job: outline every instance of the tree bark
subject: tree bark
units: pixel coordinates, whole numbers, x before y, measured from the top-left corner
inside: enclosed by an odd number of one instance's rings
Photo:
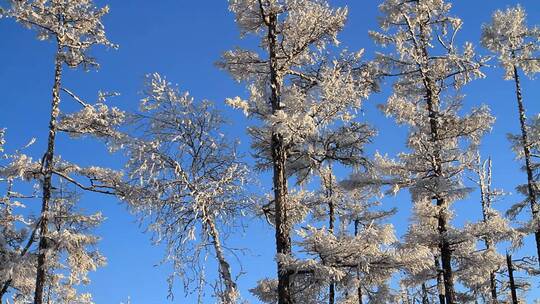
[[[363,304],[363,301],[362,296],[363,298],[362,288],[360,282],[360,273],[358,269],[357,270],[357,279],[359,283],[357,288],[358,304]],[[355,237],[358,235],[359,231],[359,223],[360,225],[359,219],[355,219],[354,224],[354,235]]]
[[[225,257],[221,243],[220,236],[219,232],[215,224],[214,219],[208,212],[208,210],[205,210],[206,224],[207,228],[207,232],[210,236],[212,238],[212,242],[218,263],[218,268],[219,274],[225,286],[225,289],[223,293],[219,295],[221,300],[223,304],[229,304],[236,303],[239,295],[236,283],[232,278],[230,265],[227,261]]]
[[[289,256],[292,251],[291,247],[290,226],[288,219],[287,187],[286,164],[287,155],[284,143],[283,135],[273,131],[271,139],[271,147],[273,166],[273,179],[275,214],[275,228],[276,250],[278,255]],[[277,16],[275,12],[270,12],[266,17],[264,12],[261,12],[266,23],[268,32],[267,34],[269,57],[270,78],[271,92],[270,101],[273,114],[282,109],[281,100],[282,75],[280,75],[277,55],[278,41]],[[293,304],[291,293],[291,274],[278,259],[277,267],[278,285],[278,304]]]
[[[429,117],[430,133],[431,140],[434,146],[433,157],[434,159],[433,170],[436,179],[444,178],[443,174],[439,130],[438,118],[439,114],[439,94],[438,87],[435,81],[425,72],[429,70],[428,62],[431,60],[428,51],[428,35],[425,28],[426,24],[420,23],[420,33],[421,45],[416,45],[423,57],[423,61],[418,63],[421,71],[423,85],[425,89],[425,97]],[[452,253],[447,237],[447,230],[448,220],[447,215],[448,203],[445,198],[435,194],[433,198],[439,208],[438,222],[439,246],[440,251],[444,282],[446,304],[455,304],[455,299],[453,273],[451,265]]]
[[[447,227],[448,223],[447,212],[448,205],[445,198],[441,197],[435,197],[436,203],[439,208],[438,223],[439,243],[445,291],[445,299],[447,304],[455,304],[455,296],[453,274],[451,263],[452,257],[451,249],[447,237]],[[435,161],[433,170],[436,178],[443,178],[441,153],[439,145],[439,129],[437,117],[439,113],[438,106],[438,97],[433,90],[435,86],[433,82],[430,78],[425,78],[426,95],[425,99],[426,99],[429,116],[431,139],[435,146],[434,155],[434,159]]]
[[[437,273],[437,286],[438,292],[439,304],[446,304],[445,290],[444,285],[444,280],[443,273],[441,269],[440,264],[439,257],[435,256],[435,265]]]
[[[506,258],[508,270],[509,278],[510,290],[511,292],[512,304],[519,304],[519,301],[517,295],[517,291],[514,278],[514,271],[512,259],[511,255],[507,253]]]
[[[331,168],[330,167],[329,172],[327,189],[327,193],[326,195],[329,200],[328,202],[329,218],[329,232],[333,234],[334,234],[334,228],[335,214],[333,198],[332,199],[333,193],[333,188],[332,186],[333,180]],[[334,304],[335,302],[335,283],[332,281],[329,285],[329,304]]]
[[[447,212],[448,205],[445,198],[441,197],[435,197],[436,205],[440,208],[439,212],[438,219],[439,247],[441,255],[441,259],[445,291],[446,304],[455,304],[455,299],[453,273],[451,264],[452,256],[450,245],[447,238],[447,227],[448,223]],[[424,82],[426,90],[426,94],[425,98],[427,105],[429,118],[431,139],[434,144],[434,166],[433,170],[435,174],[435,178],[442,178],[443,176],[441,153],[439,143],[439,127],[437,117],[439,114],[439,102],[437,93],[434,92],[435,84],[429,77],[425,77]],[[426,59],[427,57],[427,51],[424,47]]]
[[[518,105],[519,121],[520,119],[521,138],[525,162],[525,166],[527,177],[527,188],[533,220],[538,220],[539,210],[537,199],[531,158],[530,145],[526,123],[526,116],[521,89],[520,77],[516,66],[514,64],[513,70],[516,93],[516,97]],[[540,264],[540,227],[536,227],[535,233],[536,246],[538,260]]]
[[[57,122],[59,113],[61,80],[62,74],[62,60],[60,54],[61,50],[58,46],[55,62],[55,74],[54,83],[52,91],[52,102],[50,116],[48,138],[47,150],[43,157],[42,164],[43,184],[42,188],[43,194],[41,212],[39,241],[38,250],[37,269],[35,286],[34,301],[35,304],[43,304],[43,294],[46,278],[47,251],[50,246],[50,241],[47,236],[48,232],[48,219],[49,205],[52,193],[52,175],[54,167],[54,158],[55,142],[57,127]]]

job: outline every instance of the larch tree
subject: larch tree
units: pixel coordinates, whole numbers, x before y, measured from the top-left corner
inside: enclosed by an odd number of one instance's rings
[[[64,65],[73,68],[82,67],[86,69],[97,66],[97,61],[88,53],[93,46],[100,45],[115,47],[106,37],[104,27],[101,21],[102,17],[108,13],[108,7],[97,8],[91,0],[53,0],[49,1],[33,0],[13,0],[7,14],[25,26],[37,31],[39,40],[51,40],[55,42],[56,51],[55,55],[54,80],[52,91],[51,109],[49,120],[46,152],[43,156],[36,174],[42,185],[42,204],[39,218],[37,270],[35,284],[34,304],[43,304],[49,259],[54,245],[50,230],[51,212],[50,208],[53,192],[53,176],[70,182],[80,188],[98,192],[111,193],[107,185],[96,182],[100,180],[104,181],[118,177],[107,170],[95,167],[84,168],[65,162],[61,162],[55,150],[60,112],[60,92],[64,91],[80,102],[80,98],[62,86],[62,74]],[[92,184],[85,186],[76,180],[72,175],[80,175],[88,178]]]
[[[309,226],[303,229],[301,234],[302,238],[299,242],[302,252],[314,257],[310,262],[316,261],[323,266],[329,269],[328,273],[336,277],[335,282],[336,288],[334,298],[335,303],[362,303],[367,298],[376,302],[395,301],[395,294],[389,292],[388,281],[400,268],[402,260],[399,252],[396,248],[397,239],[392,225],[385,222],[390,216],[394,214],[396,210],[375,210],[380,204],[376,199],[378,195],[377,187],[356,187],[350,190],[334,181],[332,195],[325,199],[333,202],[336,219],[336,226],[333,230]],[[307,273],[320,281],[330,280],[319,274],[315,275]]]
[[[203,289],[209,281],[204,272],[208,254],[213,253],[217,265],[218,279],[214,285],[215,295],[220,303],[236,303],[241,299],[238,288],[224,241],[228,230],[238,223],[238,219],[248,208],[250,200],[245,194],[244,184],[248,179],[248,172],[236,150],[236,143],[226,140],[223,128],[226,121],[212,103],[206,100],[196,101],[186,92],[180,92],[178,88],[158,74],[147,75],[144,93],[138,112],[128,113],[126,121],[122,126],[122,134],[111,134],[112,144],[125,153],[127,157],[125,185],[118,188],[118,194],[144,222],[149,223],[148,230],[154,233],[154,242],[165,244],[167,251],[165,260],[173,265],[174,272],[169,279],[169,292],[172,297],[172,284],[176,276],[182,278],[187,293],[194,282],[202,300]]]
[[[476,58],[472,44],[467,43],[462,47],[457,46],[456,36],[462,25],[462,20],[450,15],[451,4],[441,0],[388,0],[379,6],[383,14],[380,23],[382,31],[370,33],[377,43],[386,47],[392,47],[395,52],[381,53],[377,56],[382,71],[385,75],[398,77],[393,86],[393,92],[382,109],[385,114],[394,118],[398,124],[408,125],[410,130],[407,142],[409,152],[399,153],[399,161],[380,159],[382,168],[386,166],[390,175],[401,176],[401,181],[396,183],[397,187],[409,187],[415,211],[415,222],[408,236],[408,241],[430,247],[436,258],[436,270],[440,275],[439,280],[444,288],[440,288],[440,300],[450,304],[457,303],[454,273],[452,269],[454,246],[453,239],[460,235],[451,225],[452,203],[467,196],[471,190],[463,184],[463,172],[476,160],[476,150],[482,135],[489,131],[494,119],[485,106],[473,109],[469,114],[460,115],[462,100],[459,89],[473,79],[485,76],[480,70],[484,60]]]
[[[497,55],[501,66],[505,72],[505,79],[514,81],[520,128],[520,136],[510,136],[518,156],[524,160],[524,168],[527,178],[527,185],[519,189],[526,197],[524,202],[515,206],[514,213],[528,204],[533,215],[528,225],[536,240],[537,257],[540,257],[540,211],[538,203],[539,190],[537,184],[538,180],[534,174],[534,157],[531,152],[532,145],[527,124],[526,110],[523,98],[520,76],[520,72],[531,77],[540,71],[540,29],[536,27],[528,27],[526,19],[526,12],[520,5],[503,11],[496,11],[493,15],[491,23],[484,25],[482,29],[482,45]]]
[[[276,287],[277,301],[281,304],[293,303],[293,285],[294,271],[288,263],[293,260],[292,253],[291,233],[295,219],[295,205],[302,201],[288,189],[288,179],[298,173],[294,165],[295,151],[306,151],[301,146],[337,117],[347,122],[355,116],[353,109],[359,107],[361,99],[366,98],[373,86],[369,72],[359,61],[361,53],[353,54],[343,53],[333,60],[327,55],[329,45],[338,43],[337,36],[344,26],[348,10],[344,8],[333,9],[324,0],[230,0],[229,7],[234,14],[242,36],[253,35],[260,39],[261,51],[253,51],[239,48],[225,53],[218,65],[228,71],[236,81],[247,83],[249,94],[247,100],[237,97],[226,100],[231,105],[241,109],[249,116],[260,120],[262,124],[248,128],[253,141],[252,147],[257,151],[259,168],[273,170],[273,194],[271,200],[276,245],[277,283],[258,287],[269,291]],[[304,153],[300,152],[296,156],[300,159]]]

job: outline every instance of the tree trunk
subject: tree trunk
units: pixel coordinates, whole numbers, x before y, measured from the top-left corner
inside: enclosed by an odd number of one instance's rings
[[[236,303],[239,294],[236,283],[232,278],[231,274],[230,265],[227,261],[224,254],[223,249],[221,245],[220,236],[219,232],[215,224],[213,216],[209,215],[208,210],[205,210],[207,232],[210,236],[212,238],[212,242],[218,263],[218,268],[219,274],[225,286],[225,289],[223,293],[219,295],[221,300],[223,304],[229,304]]]
[[[498,302],[498,296],[496,284],[496,279],[495,272],[491,272],[490,275],[490,285],[491,299],[493,304],[499,303]]]
[[[8,280],[2,284],[2,289],[0,291],[0,304],[3,303],[3,297],[7,292],[8,289],[11,284],[12,279],[10,279]]]
[[[358,300],[358,304],[363,304],[362,296],[363,296],[362,292],[362,288],[360,282],[360,273],[358,269],[357,270],[357,279],[359,283],[357,289]],[[354,234],[355,238],[358,234],[359,232],[359,219],[355,219],[354,224]]]
[[[334,227],[335,215],[334,204],[332,196],[333,196],[333,191],[332,187],[333,179],[331,168],[329,168],[329,174],[328,185],[326,186],[327,192],[326,196],[330,200],[328,201],[329,215],[329,232],[333,234],[334,234]],[[329,304],[334,304],[335,302],[335,283],[332,281],[329,285]]]
[[[426,99],[430,128],[430,136],[434,146],[433,156],[434,158],[433,170],[436,179],[443,178],[443,174],[440,142],[438,118],[439,114],[439,88],[435,82],[425,71],[429,70],[429,66],[426,65],[430,58],[427,48],[429,44],[427,37],[430,35],[426,33],[425,25],[420,24],[420,32],[422,44],[420,50],[424,58],[424,62],[421,67],[422,79],[425,90],[425,101]],[[439,249],[440,249],[445,291],[446,304],[455,304],[455,298],[453,274],[451,265],[452,255],[451,249],[447,237],[447,230],[448,220],[447,215],[448,203],[444,197],[439,197],[437,193],[434,198],[438,207],[440,208],[438,218]]]
[[[441,258],[443,273],[445,292],[446,304],[455,304],[455,296],[453,280],[453,273],[452,269],[451,264],[452,255],[450,245],[446,237],[447,230],[446,225],[447,220],[445,214],[439,216],[438,227],[439,234],[441,238],[440,244]],[[444,206],[444,200],[438,198],[437,203],[438,206]],[[440,212],[444,214],[444,211]]]
[[[516,287],[514,277],[514,271],[512,259],[511,255],[507,253],[506,258],[508,270],[510,288],[512,300],[512,304],[519,304],[519,300],[518,300]]]
[[[426,285],[425,283],[422,283],[422,304],[429,304],[429,298],[427,290]]]
[[[455,296],[453,278],[453,273],[451,265],[452,255],[451,249],[447,237],[447,227],[448,223],[447,212],[448,205],[444,197],[435,197],[436,203],[439,208],[438,222],[439,244],[439,248],[441,255],[441,259],[445,291],[445,299],[447,304],[454,304],[455,300]],[[435,146],[434,155],[434,159],[435,161],[433,170],[437,179],[443,177],[441,153],[439,145],[439,129],[437,117],[439,113],[438,105],[438,97],[433,90],[434,90],[435,86],[432,80],[427,77],[425,81],[426,91],[426,99],[429,116],[431,139]]]
[[[271,147],[273,166],[273,180],[275,211],[275,228],[276,250],[278,255],[283,255],[288,256],[292,253],[290,234],[290,224],[288,220],[287,210],[288,206],[287,199],[287,179],[285,166],[287,155],[283,139],[283,135],[273,131],[271,139]],[[267,35],[268,43],[271,93],[270,100],[273,114],[282,109],[281,102],[280,103],[282,82],[279,72],[277,55],[278,41],[277,16],[275,12],[270,12],[266,19],[267,19],[268,34]],[[277,267],[278,285],[278,304],[292,304],[290,273],[278,259]]]
[[[451,264],[452,256],[450,245],[447,238],[447,224],[448,226],[447,211],[448,205],[445,199],[441,197],[435,197],[436,203],[439,208],[438,225],[437,229],[439,234],[439,248],[441,256],[442,269],[444,282],[445,296],[446,304],[454,304],[455,300],[455,296],[453,278],[453,273]],[[429,78],[426,81],[426,100],[429,114],[431,138],[435,146],[434,157],[435,161],[433,169],[436,177],[439,178],[443,177],[441,153],[440,148],[438,144],[439,140],[439,128],[437,119],[438,113],[438,100],[433,91],[434,85]]]
[[[51,198],[52,190],[52,177],[54,166],[54,158],[55,140],[57,128],[57,122],[59,113],[60,93],[62,70],[62,60],[60,56],[60,47],[58,47],[55,63],[55,73],[54,84],[52,92],[52,105],[50,115],[47,150],[43,157],[42,163],[43,185],[42,189],[43,193],[41,212],[39,241],[38,250],[37,269],[35,286],[34,301],[35,304],[43,304],[43,293],[45,284],[46,276],[47,251],[50,246],[50,241],[47,236],[48,232],[49,203]]]
[[[539,211],[536,194],[535,184],[532,166],[530,147],[530,145],[526,123],[526,115],[522,96],[520,80],[519,74],[516,66],[514,64],[513,68],[516,93],[516,97],[518,105],[519,116],[521,132],[521,138],[525,162],[525,166],[527,177],[527,184],[528,196],[530,203],[533,220],[537,220]],[[536,246],[538,260],[540,264],[540,227],[536,227],[535,233]]]
[[[445,290],[444,285],[444,279],[443,272],[440,265],[439,257],[435,256],[435,265],[437,273],[437,286],[438,292],[439,304],[446,304]]]

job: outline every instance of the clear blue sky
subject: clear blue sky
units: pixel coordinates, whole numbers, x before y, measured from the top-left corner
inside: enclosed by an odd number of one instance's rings
[[[121,96],[112,103],[127,110],[135,108],[139,99],[144,74],[152,72],[161,73],[197,98],[214,100],[225,112],[232,123],[228,129],[228,135],[242,138],[242,148],[247,151],[249,143],[244,133],[247,123],[242,115],[223,106],[224,98],[246,94],[244,88],[214,66],[221,53],[238,45],[254,47],[253,40],[240,40],[232,15],[228,12],[226,1],[133,0],[127,1],[109,0],[111,11],[104,21],[110,39],[121,46],[118,51],[99,49],[94,52],[102,66],[98,72],[69,71],[65,76],[65,86],[91,101],[99,89],[120,92]],[[108,219],[97,232],[103,239],[99,245],[109,264],[92,275],[92,283],[89,287],[97,304],[116,304],[130,296],[134,304],[151,304],[168,303],[166,277],[170,269],[166,265],[158,266],[164,249],[150,244],[149,237],[123,205],[113,198],[91,194],[83,196],[82,205],[86,210],[101,210]],[[8,129],[8,148],[20,147],[34,136],[39,140],[29,152],[36,158],[40,158],[45,147],[52,80],[54,49],[52,43],[37,41],[34,33],[9,20],[0,20],[0,36],[2,41],[0,49],[0,126]],[[501,70],[486,69],[489,78],[473,82],[465,89],[467,105],[488,103],[497,119],[493,133],[486,137],[482,149],[484,156],[492,155],[494,162],[494,181],[496,186],[513,192],[516,185],[525,181],[506,138],[506,133],[519,131],[512,83],[503,80]],[[231,240],[232,247],[242,247],[251,250],[242,259],[243,270],[248,273],[240,278],[239,285],[243,296],[253,301],[247,289],[253,288],[257,280],[267,276],[273,277],[275,270],[273,259],[274,249],[273,231],[262,221],[246,218],[245,223],[250,228],[236,234]],[[464,27],[459,39],[473,41],[477,46],[482,22],[487,22],[495,9],[521,3],[529,12],[529,22],[540,24],[540,2],[536,0],[493,0],[487,1],[455,0],[453,13],[464,20]],[[331,0],[332,5],[348,5],[350,14],[346,29],[340,37],[343,44],[351,50],[365,48],[367,57],[371,57],[377,49],[368,37],[367,30],[379,28],[376,22],[378,0]],[[370,153],[377,151],[393,155],[404,147],[406,129],[397,129],[392,121],[384,118],[374,106],[383,102],[390,91],[386,90],[368,99],[363,118],[379,130],[379,136],[369,148]],[[76,141],[61,136],[57,149],[66,159],[89,165],[94,164],[119,168],[122,160],[119,156],[109,155],[101,145],[88,140]],[[407,193],[385,200],[388,207],[397,206],[401,210],[393,220],[399,234],[403,234],[410,205]],[[540,90],[537,83],[525,80],[524,87],[525,100],[530,115],[540,112]],[[478,197],[456,203],[458,215],[457,224],[479,217]],[[177,284],[175,303],[193,303],[195,298],[184,299],[181,284]],[[498,204],[500,208],[507,208],[520,197],[510,196]],[[270,189],[270,180],[264,178],[261,183],[265,191]],[[65,98],[64,109],[73,109],[72,103]],[[238,274],[239,267],[234,263],[233,271]],[[209,273],[215,273],[213,265],[209,265]],[[479,45],[476,49],[481,53],[486,53]],[[535,297],[540,298],[540,292],[534,291]],[[37,212],[37,204],[29,207]],[[99,6],[108,3],[98,0]],[[523,253],[532,253],[529,247]]]

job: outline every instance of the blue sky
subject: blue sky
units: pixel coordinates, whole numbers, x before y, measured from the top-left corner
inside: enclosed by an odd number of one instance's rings
[[[255,48],[253,39],[241,40],[225,1],[136,0],[107,2],[99,0],[98,5],[109,4],[111,11],[104,21],[110,39],[121,46],[119,50],[97,49],[94,53],[102,65],[98,72],[68,71],[65,75],[65,86],[88,100],[94,99],[98,90],[118,91],[122,94],[111,103],[124,109],[134,109],[138,103],[144,75],[153,72],[161,73],[197,98],[214,100],[232,123],[227,128],[227,135],[241,138],[244,151],[249,150],[249,141],[243,133],[248,123],[240,112],[226,108],[223,102],[226,97],[245,96],[245,88],[235,82],[224,72],[215,67],[215,63],[223,52],[236,46]],[[96,232],[103,238],[99,247],[108,259],[108,265],[92,275],[93,283],[87,288],[93,292],[96,303],[116,304],[130,296],[134,304],[149,304],[168,303],[166,278],[170,268],[166,265],[158,266],[163,254],[163,247],[150,245],[150,237],[121,203],[111,197],[89,194],[83,196],[81,204],[86,210],[101,210],[108,219]],[[7,127],[8,148],[17,148],[36,136],[37,142],[28,152],[38,159],[45,148],[53,71],[54,46],[51,42],[36,41],[34,33],[9,20],[0,20],[0,35],[3,41],[0,48],[0,127]],[[506,138],[506,133],[519,131],[512,83],[502,79],[502,72],[495,68],[487,68],[488,79],[475,81],[464,89],[466,105],[489,104],[497,120],[492,133],[485,138],[482,148],[483,156],[493,156],[495,186],[513,192],[516,185],[525,181]],[[275,269],[273,261],[274,242],[272,229],[264,222],[247,217],[244,221],[248,228],[236,234],[230,241],[232,247],[243,247],[250,250],[241,257],[244,274],[239,281],[241,292],[248,300],[253,300],[247,290],[254,287],[258,279],[274,275]],[[495,9],[521,3],[529,12],[529,22],[540,23],[540,2],[533,0],[515,1],[505,0],[475,1],[455,0],[453,13],[465,21],[459,40],[476,43],[478,53],[487,53],[478,44],[481,24],[487,22]],[[376,21],[378,0],[331,0],[332,5],[348,5],[350,14],[346,28],[340,37],[343,45],[352,50],[365,48],[367,57],[372,57],[377,48],[368,37],[367,30],[379,29]],[[383,102],[390,91],[384,90],[366,100],[364,116],[360,117],[378,129],[379,134],[368,150],[392,155],[403,149],[406,131],[382,116],[375,106]],[[103,146],[90,140],[72,140],[61,136],[57,150],[66,159],[89,165],[93,164],[119,168],[123,159],[117,155],[110,155]],[[396,206],[401,210],[393,220],[399,234],[403,233],[408,215],[409,196],[405,193],[396,197],[384,200],[388,207]],[[524,80],[524,93],[529,115],[540,112],[540,91],[534,81]],[[479,217],[477,198],[473,196],[468,200],[456,203],[458,224]],[[181,284],[177,284],[175,303],[192,303],[193,297],[184,299]],[[508,196],[498,205],[502,210],[518,200],[518,196]],[[64,97],[63,108],[69,110],[75,109],[75,104]],[[262,190],[270,190],[270,180],[263,178],[260,182]],[[528,246],[522,250],[524,254],[533,252]],[[209,274],[215,272],[211,263],[208,267]],[[238,274],[238,264],[233,264],[233,271]],[[28,206],[32,210],[38,210],[38,204]],[[535,296],[540,298],[540,292],[534,291]]]

